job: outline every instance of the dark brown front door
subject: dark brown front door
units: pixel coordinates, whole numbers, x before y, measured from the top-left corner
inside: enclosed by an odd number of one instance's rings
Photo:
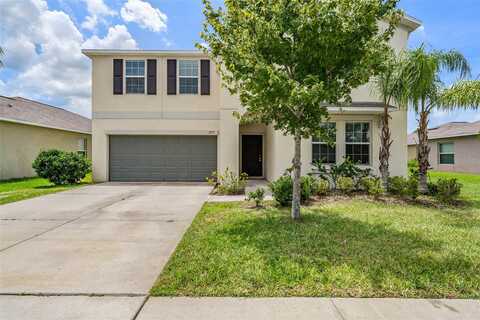
[[[242,135],[242,172],[247,174],[251,177],[259,177],[263,176],[263,137],[260,135]]]

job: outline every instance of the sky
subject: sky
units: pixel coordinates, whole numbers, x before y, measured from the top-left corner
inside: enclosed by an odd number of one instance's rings
[[[0,0],[0,46],[5,49],[4,68],[0,68],[0,95],[26,97],[64,108],[88,117],[91,117],[91,68],[89,59],[81,54],[81,48],[138,49],[194,49],[195,42],[201,42],[199,35],[203,20],[201,0]],[[424,42],[429,48],[448,50],[456,49],[462,52],[471,64],[473,77],[480,76],[480,23],[478,19],[480,12],[480,0],[401,0],[399,6],[408,14],[422,21],[423,25],[410,36],[409,47],[414,48]],[[480,121],[480,111],[456,111],[452,112],[436,112],[431,116],[430,125],[435,126],[448,121]],[[413,131],[416,127],[415,115],[409,112],[408,131]],[[444,75],[446,85],[456,80],[455,75]],[[223,0],[214,0],[214,4],[220,4]]]

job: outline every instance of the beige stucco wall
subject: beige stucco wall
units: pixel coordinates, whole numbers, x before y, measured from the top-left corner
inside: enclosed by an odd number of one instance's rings
[[[217,135],[218,155],[218,169],[222,171],[228,168],[238,173],[239,163],[238,155],[239,145],[239,129],[238,119],[233,116],[233,112],[241,107],[238,99],[228,94],[227,90],[221,87],[219,74],[215,71],[215,66],[211,63],[211,70],[210,95],[182,95],[178,93],[174,95],[166,95],[166,63],[169,58],[180,60],[185,59],[197,60],[206,58],[204,54],[196,53],[182,55],[170,54],[166,56],[159,55],[109,56],[96,56],[92,58],[93,64],[92,72],[93,156],[93,177],[95,181],[107,181],[109,177],[108,168],[108,136],[113,135],[125,134],[140,135]],[[112,83],[113,63],[114,58],[137,60],[157,58],[157,95],[135,94],[113,95]]]
[[[231,113],[241,109],[238,97],[230,95],[226,89],[222,88],[219,74],[215,71],[215,66],[211,63],[211,92],[210,96],[192,95],[166,95],[166,59],[203,59],[208,57],[200,53],[164,52],[151,53],[134,52],[121,55],[92,55],[92,70],[93,158],[94,181],[108,181],[108,136],[115,134],[193,134],[218,136],[218,170],[222,171],[227,167],[238,173],[241,164],[240,145],[240,135],[246,127],[240,128],[238,121]],[[112,91],[113,59],[157,59],[157,95],[133,94],[113,95]],[[293,148],[292,138],[283,136],[280,132],[275,132],[271,126],[262,126],[264,137],[264,173],[266,178],[271,180],[282,174],[291,163]],[[394,141],[392,148],[391,167],[392,175],[406,175],[407,150],[406,143],[407,118],[405,110],[392,113],[392,134]],[[378,163],[378,114],[343,114],[334,116],[339,120],[339,138],[344,127],[344,121],[356,119],[372,122],[372,167],[376,167]],[[369,84],[352,91],[353,101],[379,101]],[[408,36],[408,30],[400,26],[391,41],[391,45],[398,51],[406,47]],[[302,147],[303,156],[302,160],[304,173],[311,171],[311,147],[310,140],[304,140]],[[338,159],[342,159],[344,151],[343,141],[338,141]]]
[[[430,140],[429,143],[430,150],[429,159],[430,166],[435,170],[446,171],[459,172],[480,173],[480,135],[475,136],[471,136],[440,139]],[[450,142],[454,143],[455,164],[451,165],[443,164],[439,164],[439,149],[438,147],[439,143],[448,143]],[[408,147],[409,151],[409,159],[416,159],[416,146],[414,145]]]
[[[77,133],[29,125],[20,124],[4,121],[0,121],[0,180],[25,177],[31,177],[36,175],[32,167],[32,163],[40,151],[54,148],[69,151],[78,151],[78,147],[79,139],[87,138],[88,157],[90,158],[92,151],[91,135]]]
[[[150,55],[120,56],[96,56],[92,61],[92,94],[93,106],[92,110],[93,114],[107,112],[112,116],[116,116],[127,113],[140,117],[142,113],[151,118],[164,118],[170,116],[179,116],[178,113],[186,112],[191,113],[198,112],[198,113],[219,111],[221,95],[220,78],[217,72],[215,72],[215,66],[211,63],[211,94],[203,96],[201,95],[182,95],[177,93],[177,95],[167,95],[166,90],[167,58],[199,60],[206,57],[198,54],[190,55],[185,54],[180,56],[154,56]],[[112,81],[113,69],[113,59],[117,58],[127,60],[136,60],[157,59],[157,95],[137,94],[112,95],[113,87]]]

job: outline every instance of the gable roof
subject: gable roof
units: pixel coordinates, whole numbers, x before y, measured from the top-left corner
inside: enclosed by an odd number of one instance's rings
[[[478,135],[480,134],[480,121],[470,123],[468,122],[450,122],[428,130],[428,136],[429,140],[467,136]],[[415,131],[408,136],[408,145],[416,145],[418,140],[417,131]]]
[[[91,134],[91,119],[79,115],[57,107],[20,97],[10,97],[0,96],[0,120],[25,124],[68,131]]]

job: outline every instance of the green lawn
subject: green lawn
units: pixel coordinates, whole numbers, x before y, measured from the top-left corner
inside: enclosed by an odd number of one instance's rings
[[[417,297],[480,298],[480,176],[456,174],[464,185],[464,199],[469,201],[466,206],[436,209],[404,203],[377,202],[359,197],[354,199],[332,200],[303,208],[303,218],[301,222],[291,222],[288,209],[278,209],[271,206],[261,210],[250,209],[245,203],[207,203],[197,216],[151,291],[154,296],[314,296],[361,297]],[[443,173],[432,173],[432,178],[452,175]]]
[[[35,197],[67,190],[92,183],[91,175],[88,175],[80,184],[74,185],[55,186],[46,179],[38,178],[11,179],[13,180],[0,181],[0,205],[13,202]]]

